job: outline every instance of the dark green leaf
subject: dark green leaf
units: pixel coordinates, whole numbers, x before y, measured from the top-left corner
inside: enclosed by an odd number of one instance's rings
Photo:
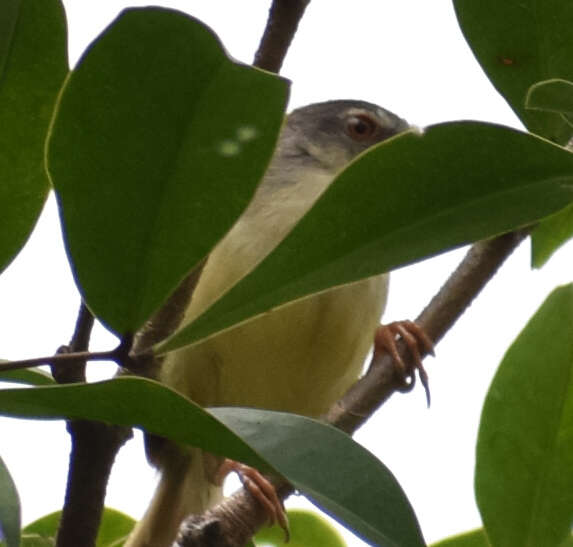
[[[133,425],[182,443],[187,443],[265,469],[273,469],[288,477],[294,485],[330,513],[364,537],[383,545],[415,546],[423,545],[418,525],[410,504],[391,473],[371,454],[340,431],[310,419],[285,413],[248,409],[214,409],[208,413],[168,388],[149,380],[125,377],[101,383],[5,390],[0,391],[0,412],[8,416],[46,418],[83,418],[125,425]]]
[[[532,233],[532,263],[534,267],[541,267],[557,249],[573,236],[573,206],[568,206],[563,210],[542,221]],[[573,83],[563,80],[554,79],[536,84],[530,88],[527,96],[526,107],[534,109],[557,112],[567,116],[570,124],[573,113]]]
[[[96,543],[96,547],[106,547],[119,546],[121,541],[130,533],[134,526],[136,521],[123,513],[113,509],[105,508],[103,513]],[[23,535],[36,536],[45,539],[52,539],[56,537],[57,532],[61,516],[61,511],[57,511],[41,518],[26,526],[23,530]]]
[[[158,351],[168,351],[203,338],[283,303],[330,287],[347,283],[393,269],[476,240],[490,237],[527,224],[567,205],[573,197],[573,155],[563,149],[539,138],[503,127],[475,122],[456,122],[429,127],[424,134],[409,132],[373,148],[346,169],[327,190],[312,209],[274,251],[256,268],[195,321],[186,326],[165,343],[159,345]]]
[[[535,229],[532,233],[532,265],[538,268],[542,267],[549,259],[555,251],[570,239],[573,235],[573,205],[569,205],[561,211],[543,220]]]
[[[477,500],[488,536],[495,547],[526,545],[538,547],[554,547],[567,537],[573,518],[573,387],[572,382],[573,360],[573,284],[555,290],[536,313],[507,352],[491,385],[483,409],[478,437],[475,484]]]
[[[490,547],[490,544],[483,529],[477,529],[472,531],[457,535],[432,544],[431,547]]]
[[[318,513],[304,510],[290,510],[287,512],[289,524],[290,537],[289,542],[285,542],[285,534],[283,529],[276,525],[270,528],[265,528],[261,530],[256,534],[255,539],[257,545],[270,545],[278,547],[282,546],[293,547],[345,547],[346,543],[334,527]]]
[[[425,545],[418,523],[409,501],[391,472],[369,452],[345,434],[334,428],[311,419],[291,414],[252,409],[218,408],[210,411],[255,449],[296,487],[320,507],[360,536],[376,545],[402,547]]]
[[[573,134],[573,129],[559,114],[529,110],[525,106],[525,100],[528,89],[537,82],[554,78],[573,80],[573,40],[571,32],[571,22],[573,18],[573,4],[567,0],[522,0],[515,2],[492,0],[454,0],[457,17],[465,37],[486,74],[529,130],[561,144],[566,143]]]
[[[20,7],[20,0],[4,0],[0,5],[0,83],[2,80],[5,68],[8,61],[14,36],[15,29],[18,19]]]
[[[18,547],[20,543],[20,503],[18,494],[14,483],[7,468],[0,457],[0,540],[4,541],[7,547]]]
[[[67,72],[67,52],[65,20],[63,9],[59,0],[27,0],[22,2],[19,9],[13,1],[2,1],[0,9],[0,149],[0,254],[0,271],[6,267],[25,243],[37,220],[49,190],[49,183],[44,167],[44,144],[58,91]]]
[[[257,467],[268,468],[263,460],[241,440],[209,413],[174,391],[154,381],[132,377],[124,377],[102,382],[87,384],[45,386],[26,389],[10,389],[0,390],[0,414],[15,417],[48,419],[81,418],[129,426],[139,427],[179,442],[203,447],[211,452],[224,455]]]
[[[39,369],[31,368],[33,369],[11,370],[13,371],[0,372],[0,382],[6,382],[19,383],[33,385],[50,385],[55,384],[55,381],[50,374]]]
[[[181,13],[158,8],[128,9],[92,44],[67,82],[59,106],[49,144],[48,165],[60,205],[67,247],[77,282],[90,309],[117,334],[136,331],[182,279],[206,255],[247,205],[272,153],[283,118],[287,92],[286,81],[264,72],[229,61],[215,35],[199,22]]]
[[[534,84],[528,91],[526,99],[526,108],[551,112],[573,114],[573,83],[562,79],[552,79]]]

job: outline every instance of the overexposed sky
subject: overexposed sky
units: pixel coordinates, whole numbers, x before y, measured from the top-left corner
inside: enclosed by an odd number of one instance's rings
[[[529,243],[523,244],[437,349],[437,357],[426,361],[432,392],[432,407],[427,411],[422,390],[395,396],[355,437],[381,459],[394,472],[412,502],[428,542],[481,525],[473,497],[474,448],[481,405],[491,378],[508,344],[555,285],[569,282],[573,245],[561,250],[541,272],[529,270]],[[473,57],[458,28],[452,6],[449,0],[363,0],[351,3],[338,0],[312,0],[281,73],[293,81],[290,108],[326,99],[353,98],[376,102],[419,126],[452,120],[475,119],[520,127],[519,122],[491,85]],[[60,345],[67,342],[72,332],[79,302],[62,247],[53,198],[26,248],[4,274],[0,285],[2,348],[1,358],[16,359],[50,354]],[[22,497],[24,523],[59,508],[63,498],[69,445],[63,422],[43,423],[1,419],[2,446],[0,452],[13,475]],[[185,11],[205,22],[216,31],[232,57],[250,63],[266,20],[269,0],[187,0],[157,3]],[[396,272],[392,279],[386,321],[416,317],[464,254],[459,251]],[[108,491],[107,505],[140,517],[152,492],[156,474],[145,464],[140,435],[121,452]],[[67,0],[71,64],[75,63],[88,43],[125,7],[141,4],[110,0],[95,3]],[[101,327],[95,332],[93,349],[108,349],[116,343]],[[94,364],[98,376],[113,373],[113,366]],[[349,546],[365,545],[348,533]]]

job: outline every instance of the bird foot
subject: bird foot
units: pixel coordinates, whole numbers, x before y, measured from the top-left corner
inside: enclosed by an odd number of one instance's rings
[[[389,352],[397,367],[397,372],[404,383],[400,391],[409,391],[415,386],[415,371],[417,370],[426,394],[427,403],[430,407],[430,394],[428,376],[422,364],[422,353],[434,355],[434,349],[433,342],[422,328],[412,321],[405,320],[390,323],[386,325],[381,325],[376,329],[374,345],[374,356],[381,352]],[[397,351],[397,341],[401,337],[412,354],[414,365],[414,369],[410,371]]]
[[[236,472],[244,487],[263,507],[268,517],[270,526],[276,523],[284,530],[286,543],[288,542],[290,535],[287,517],[283,504],[278,496],[275,488],[272,483],[257,470],[251,467],[236,461],[229,459],[224,459],[220,466],[214,478],[216,484],[221,485],[227,475],[231,472]]]

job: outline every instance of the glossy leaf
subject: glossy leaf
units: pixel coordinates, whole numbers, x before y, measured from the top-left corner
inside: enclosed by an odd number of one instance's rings
[[[0,382],[7,382],[41,386],[39,385],[50,385],[55,384],[55,381],[50,374],[40,369],[32,368],[30,369],[25,369],[0,372]],[[1,364],[4,361],[0,361]]]
[[[381,545],[423,546],[419,528],[410,504],[391,473],[371,454],[342,432],[313,420],[296,415],[253,409],[213,409],[208,413],[168,388],[150,380],[124,377],[100,383],[4,390],[0,391],[0,413],[8,416],[53,419],[69,417],[95,420],[124,425],[134,425],[178,442],[191,444],[263,469],[272,469],[288,477],[293,484],[323,508],[364,537]]]
[[[528,91],[526,99],[526,108],[566,114],[573,114],[573,83],[569,81],[560,79],[553,79],[534,84]]]
[[[573,204],[543,220],[535,229],[532,233],[532,266],[539,268],[543,266],[555,252],[556,250],[573,237]]]
[[[255,541],[257,545],[269,545],[275,547],[285,546],[290,547],[346,547],[346,544],[341,536],[333,526],[318,513],[304,510],[289,510],[287,513],[289,524],[290,537],[288,543],[285,540],[285,534],[283,529],[276,525],[270,528],[264,528],[257,533],[255,537]]]
[[[490,544],[483,529],[477,529],[468,532],[447,538],[431,545],[431,547],[490,547]]]
[[[195,321],[185,326],[168,341],[158,346],[157,351],[167,351],[201,339],[288,301],[334,286],[347,283],[393,269],[479,239],[484,239],[527,224],[567,205],[573,197],[573,155],[547,141],[503,127],[475,122],[457,122],[432,126],[421,135],[415,132],[406,133],[373,148],[352,164],[334,181],[312,209],[273,252],[256,268]]]
[[[495,0],[453,0],[459,23],[466,39],[478,61],[495,87],[504,97],[527,128],[531,131],[561,144],[566,143],[573,134],[573,129],[559,114],[530,110],[525,107],[525,98],[530,87],[537,82],[554,78],[573,80],[573,40],[570,27],[573,16],[573,4],[567,0],[521,0],[517,3]]]
[[[311,419],[291,414],[251,409],[217,408],[210,410],[214,415],[240,436],[290,481],[293,485],[322,509],[363,538],[374,545],[404,547],[425,545],[416,517],[405,494],[389,470],[368,451],[345,434],[334,428]]]
[[[573,514],[573,375],[573,285],[567,285],[554,291],[535,314],[507,352],[490,387],[483,409],[478,437],[475,482],[477,500],[487,534],[495,547],[513,547],[517,545],[545,547],[556,546],[569,535]]]
[[[573,236],[573,206],[570,205],[563,210],[543,220],[532,233],[532,263],[534,267],[542,267],[556,250]],[[566,117],[569,123],[573,125],[571,116],[573,115],[573,83],[558,79],[538,83],[531,87],[527,96],[526,106],[534,109],[557,112]]]
[[[102,518],[96,541],[96,547],[119,547],[134,527],[136,521],[123,513],[113,509],[105,508],[102,515]],[[57,511],[34,521],[25,527],[22,532],[23,538],[27,536],[30,538],[35,536],[44,540],[53,540],[56,536],[61,516],[61,511]]]
[[[18,547],[20,535],[20,503],[18,494],[14,483],[9,472],[1,458],[0,459],[0,541],[3,541],[7,547]]]
[[[89,48],[70,77],[62,95],[49,144],[48,165],[61,210],[67,248],[75,276],[87,304],[99,319],[118,334],[136,331],[184,277],[217,242],[248,203],[270,157],[283,117],[287,92],[286,82],[273,75],[230,61],[215,35],[206,26],[181,13],[159,8],[126,9]]]
[[[254,466],[265,468],[266,464],[255,452],[209,413],[174,391],[154,381],[132,377],[122,377],[107,381],[88,384],[76,384],[48,386],[26,389],[0,389],[0,415],[27,418],[58,419],[73,418],[94,420],[122,425],[139,427],[179,442],[200,446],[214,453],[223,454],[236,460],[243,461]]]
[[[1,81],[10,55],[11,47],[14,36],[17,21],[18,21],[21,0],[4,0],[0,5],[0,81]]]
[[[65,18],[60,0],[29,0],[19,3],[9,0],[0,3],[0,151],[0,254],[0,271],[6,267],[21,249],[31,232],[38,218],[49,190],[49,184],[44,165],[44,144],[58,91],[67,72],[67,52]]]

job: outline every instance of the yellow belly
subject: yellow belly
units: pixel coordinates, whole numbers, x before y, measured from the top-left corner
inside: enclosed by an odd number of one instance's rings
[[[326,411],[359,376],[366,356],[372,344],[374,331],[385,306],[389,276],[383,275],[321,293],[271,311],[249,322],[200,343],[169,354],[162,367],[161,380],[203,406],[247,406],[287,411],[316,417]]]

